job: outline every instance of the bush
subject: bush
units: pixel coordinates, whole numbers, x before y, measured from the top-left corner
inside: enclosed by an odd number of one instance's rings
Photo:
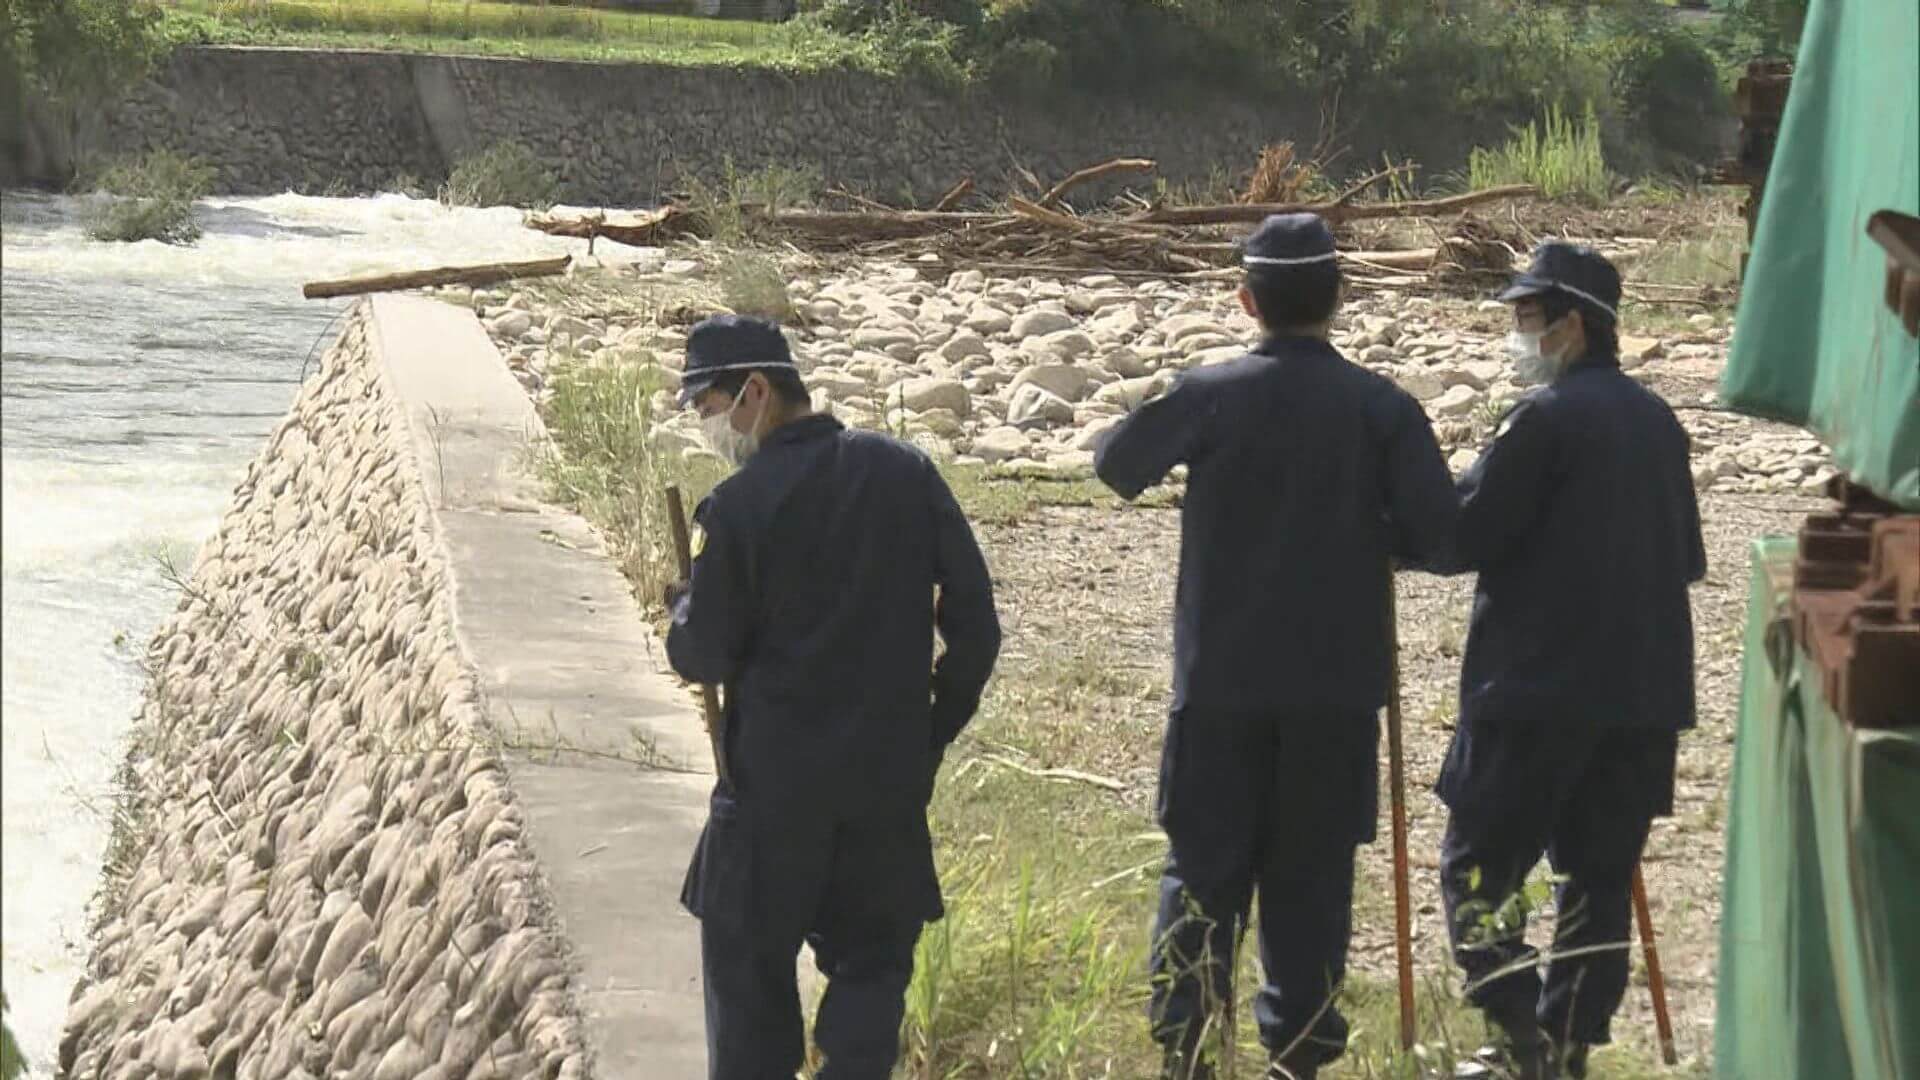
[[[1612,72],[1611,91],[1624,132],[1611,140],[1619,157],[1633,156],[1634,171],[1674,171],[1712,159],[1721,148],[1719,119],[1729,113],[1716,62],[1700,39],[1661,20],[1628,19],[1611,29],[1604,52],[1608,69]]]
[[[102,173],[95,184],[96,191],[110,199],[90,211],[86,233],[95,240],[111,242],[136,242],[149,239],[172,244],[192,244],[202,233],[193,215],[194,202],[210,193],[214,171],[196,160],[162,149],[138,159],[120,161]]]
[[[481,207],[508,206],[542,209],[552,205],[558,186],[556,178],[533,152],[520,143],[504,142],[464,158],[455,166],[441,191],[441,201],[450,206]]]
[[[1598,121],[1590,105],[1579,123],[1568,118],[1557,105],[1549,109],[1543,125],[1530,124],[1517,130],[1505,145],[1494,149],[1476,148],[1469,158],[1469,185],[1475,189],[1511,184],[1533,184],[1547,197],[1557,199],[1572,198],[1592,202],[1604,201],[1611,192],[1611,182],[1601,144]]]

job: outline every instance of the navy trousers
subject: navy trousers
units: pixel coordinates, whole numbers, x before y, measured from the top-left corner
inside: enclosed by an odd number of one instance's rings
[[[900,1029],[916,944],[925,921],[940,914],[924,811],[912,806],[843,817],[798,806],[742,806],[717,793],[682,899],[700,919],[710,1080],[790,1080],[805,1060],[805,1037],[795,962],[802,942],[809,945],[828,984],[815,1021],[814,1041],[825,1059],[819,1080],[887,1080],[898,1057]]]
[[[1159,817],[1170,841],[1153,936],[1150,1017],[1156,1039],[1171,1046],[1200,1032],[1228,997],[1237,948],[1257,895],[1260,954],[1266,978],[1253,1006],[1262,1041],[1274,1053],[1291,1050],[1328,1062],[1344,1052],[1349,1024],[1332,1001],[1343,979],[1350,936],[1355,847],[1373,838],[1377,804],[1377,719],[1371,714],[1206,714],[1187,709],[1171,717],[1161,768]]]
[[[1556,730],[1550,725],[1478,725],[1458,731],[1440,786],[1454,806],[1441,851],[1442,891],[1454,956],[1466,977],[1468,999],[1497,1020],[1535,1018],[1549,1035],[1564,1043],[1602,1044],[1610,1041],[1610,1021],[1627,990],[1631,943],[1630,881],[1654,818],[1671,812],[1676,732],[1624,729],[1590,732]],[[1527,911],[1520,897],[1527,877],[1544,853],[1554,872],[1555,931],[1544,978],[1539,971],[1539,953],[1525,941]]]

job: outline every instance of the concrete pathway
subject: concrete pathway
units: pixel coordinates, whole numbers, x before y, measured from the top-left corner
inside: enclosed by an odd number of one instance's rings
[[[530,822],[529,841],[549,879],[559,925],[576,950],[582,1003],[602,1080],[695,1080],[706,1075],[697,924],[677,903],[681,881],[702,821],[712,778],[707,738],[691,697],[668,675],[661,645],[640,618],[627,584],[579,516],[541,503],[528,454],[543,430],[534,409],[470,311],[419,297],[383,296],[374,299],[375,329],[399,396],[407,404],[427,484],[454,567],[457,634],[483,678],[493,722],[506,740],[512,783]]]

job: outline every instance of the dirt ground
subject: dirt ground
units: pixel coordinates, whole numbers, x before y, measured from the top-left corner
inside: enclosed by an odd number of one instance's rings
[[[1082,769],[1126,782],[1123,798],[1150,814],[1170,665],[1171,609],[1179,539],[1178,511],[1051,506],[1038,508],[1018,522],[980,527],[995,575],[1006,638],[1001,678],[1065,658],[1101,667],[1120,682],[1151,689],[1107,696],[1098,721],[1109,729],[1057,749],[1045,765]],[[1682,1062],[1698,1071],[1710,1063],[1726,798],[1732,760],[1751,543],[1762,535],[1790,533],[1817,502],[1803,497],[1706,492],[1700,497],[1710,573],[1692,592],[1697,648],[1698,728],[1682,738],[1674,816],[1656,823],[1644,864]],[[1437,889],[1437,853],[1446,810],[1430,792],[1451,736],[1472,581],[1406,573],[1398,584],[1417,964],[1422,980],[1452,983]],[[1357,894],[1353,969],[1389,980],[1393,973],[1390,853],[1384,826],[1381,841],[1363,852]],[[1616,1038],[1651,1056],[1654,1043],[1652,1012],[1636,950],[1635,982],[1616,1026]],[[1684,370],[1655,376],[1651,383],[1670,401],[1698,404],[1718,373]],[[1539,924],[1531,936],[1541,944],[1548,928]]]

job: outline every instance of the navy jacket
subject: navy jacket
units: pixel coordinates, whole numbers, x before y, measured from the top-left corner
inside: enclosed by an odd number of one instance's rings
[[[922,800],[940,753],[972,717],[994,664],[1001,638],[985,561],[954,497],[930,460],[916,449],[879,434],[848,430],[831,417],[813,415],[775,429],[741,469],[717,486],[695,513],[706,537],[686,593],[676,605],[666,644],[673,668],[691,682],[724,685],[729,722],[728,760],[742,797],[753,802],[791,797],[855,814],[910,796]],[[935,625],[947,649],[934,663]]]
[[[1095,453],[1098,476],[1129,500],[1183,463],[1189,467],[1175,617],[1174,708],[1264,711],[1317,708],[1370,712],[1383,706],[1389,665],[1385,605],[1390,582],[1389,557],[1418,563],[1442,548],[1457,509],[1451,480],[1428,422],[1417,403],[1389,380],[1347,362],[1324,340],[1270,339],[1244,358],[1187,372],[1164,396],[1142,406],[1116,427]]]
[[[1603,727],[1686,728],[1694,724],[1693,641],[1687,585],[1704,577],[1705,559],[1685,431],[1663,401],[1620,371],[1615,360],[1597,357],[1582,362],[1555,383],[1532,392],[1504,419],[1494,440],[1458,483],[1462,503],[1455,541],[1443,568],[1479,573],[1461,686],[1461,720],[1583,722]]]

